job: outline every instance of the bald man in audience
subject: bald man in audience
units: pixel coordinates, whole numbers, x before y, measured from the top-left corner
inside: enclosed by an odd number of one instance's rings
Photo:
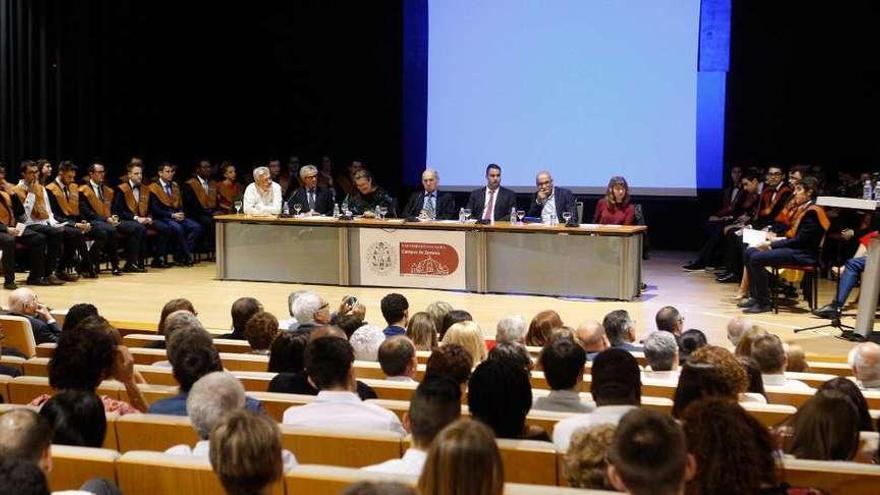
[[[765,388],[773,389],[798,390],[813,390],[810,386],[803,382],[797,380],[786,378],[784,373],[788,362],[781,339],[772,333],[758,338],[752,344],[751,358],[760,371]]]
[[[19,288],[10,293],[7,304],[11,315],[26,317],[30,323],[36,344],[49,343],[56,343],[60,337],[61,331],[60,327],[50,313],[47,307],[39,302],[37,294],[32,290],[28,288]]]
[[[8,412],[0,416],[0,459],[21,459],[38,465],[43,472],[48,474],[51,470],[52,464],[50,449],[53,434],[51,426],[48,421],[30,409],[20,408]]]
[[[415,346],[409,338],[405,336],[395,336],[387,338],[383,341],[378,350],[378,361],[383,372],[386,376],[386,380],[412,383],[416,382],[416,374],[418,365]]]
[[[850,352],[849,361],[856,379],[861,389],[866,391],[875,390],[880,390],[880,345],[872,342],[868,342],[855,345]]]
[[[593,320],[589,320],[580,324],[576,330],[575,334],[578,341],[587,353],[587,360],[592,361],[597,354],[610,347],[609,341],[602,325],[597,321]]]
[[[727,325],[727,337],[731,344],[736,347],[743,335],[754,327],[754,323],[738,315],[730,320]]]
[[[656,326],[658,330],[668,332],[674,335],[677,341],[681,336],[683,329],[684,318],[676,308],[672,306],[665,306],[658,311],[655,317]]]

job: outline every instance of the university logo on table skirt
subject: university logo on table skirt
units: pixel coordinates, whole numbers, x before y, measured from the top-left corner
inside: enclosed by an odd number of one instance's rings
[[[359,240],[361,256],[360,269],[361,283],[366,285],[445,288],[461,290],[466,287],[465,273],[466,259],[466,238],[464,232],[408,229],[362,229]]]

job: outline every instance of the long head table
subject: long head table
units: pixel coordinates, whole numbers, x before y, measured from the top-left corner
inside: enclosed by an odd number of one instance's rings
[[[573,227],[534,224],[516,225],[506,222],[483,225],[445,221],[407,222],[397,219],[359,219],[343,221],[327,217],[287,218],[225,215],[217,217],[217,276],[222,279],[349,285],[432,288],[488,292],[575,296],[630,300],[639,294],[642,238],[647,228],[643,226],[582,225]]]

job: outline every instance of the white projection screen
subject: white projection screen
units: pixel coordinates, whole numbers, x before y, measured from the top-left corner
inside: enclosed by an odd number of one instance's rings
[[[623,175],[637,194],[685,196],[696,195],[696,132],[700,0],[428,0],[428,40],[427,165],[440,170],[443,187],[454,191],[483,185],[485,165],[498,162],[503,169],[502,184],[520,191],[533,190],[536,171],[546,168],[552,171],[556,184],[582,194],[603,192],[611,175]]]

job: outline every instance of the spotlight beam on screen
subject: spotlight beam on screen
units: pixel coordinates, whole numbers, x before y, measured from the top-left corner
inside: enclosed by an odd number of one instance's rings
[[[557,184],[582,193],[601,193],[612,175],[624,175],[638,194],[694,195],[697,189],[698,85],[698,62],[700,42],[700,0],[435,0],[420,3],[426,32],[425,40],[411,34],[417,23],[407,13],[405,66],[412,70],[413,46],[421,44],[428,62],[423,83],[426,94],[424,134],[424,163],[441,170],[444,189],[466,189],[483,185],[483,169],[491,162],[503,166],[503,185],[521,190],[533,190],[536,171],[550,168]],[[405,107],[419,102],[405,87]],[[405,109],[405,123],[419,113]],[[413,154],[407,152],[409,170]]]

